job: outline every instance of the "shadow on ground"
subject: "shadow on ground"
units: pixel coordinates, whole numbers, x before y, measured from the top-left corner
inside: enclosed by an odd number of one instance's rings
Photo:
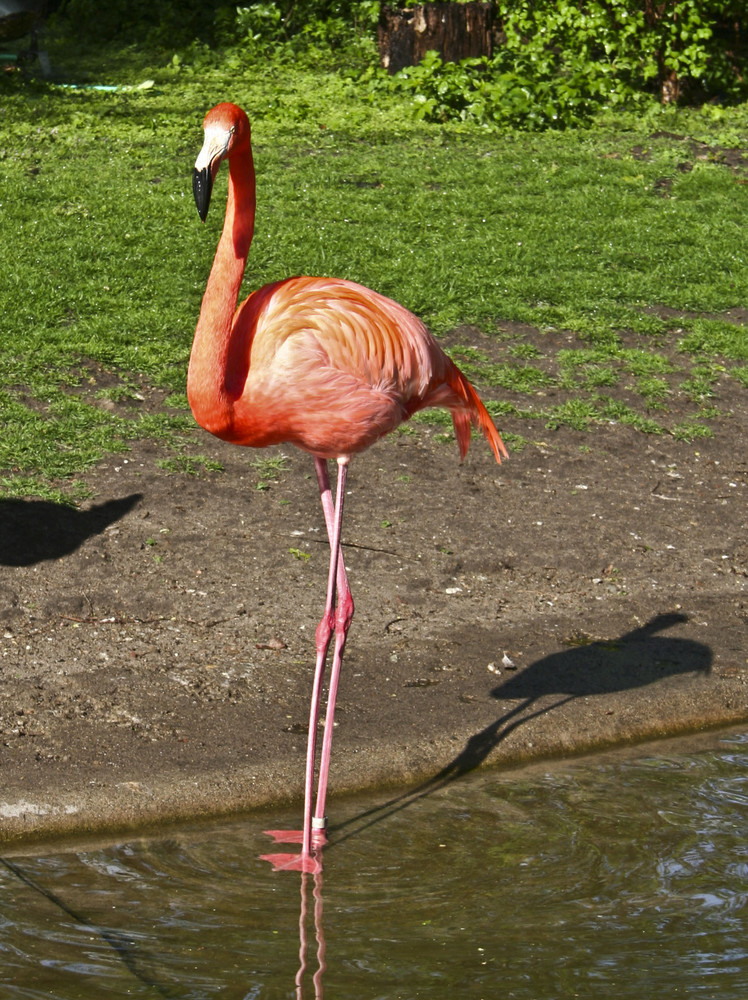
[[[547,714],[576,699],[631,691],[682,674],[709,674],[712,664],[712,652],[707,645],[688,639],[674,638],[660,634],[665,630],[688,621],[688,616],[678,613],[659,614],[644,625],[610,641],[598,641],[564,650],[542,658],[495,687],[491,693],[496,700],[520,702],[515,707],[499,716],[494,722],[469,738],[464,748],[448,765],[424,783],[337,827],[339,831],[350,824],[356,828],[335,840],[341,840],[401,810],[479,767],[508,735],[537,716]],[[546,699],[557,695],[557,700],[549,705]]]
[[[0,564],[13,567],[30,566],[40,562],[57,559],[72,553],[90,537],[99,534],[130,511],[142,498],[142,494],[134,493],[123,498],[110,500],[85,510],[75,509],[65,505],[40,500],[0,499]]]

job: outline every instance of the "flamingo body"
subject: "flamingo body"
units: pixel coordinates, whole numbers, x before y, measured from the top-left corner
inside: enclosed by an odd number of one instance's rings
[[[263,286],[236,307],[255,223],[255,179],[248,116],[235,104],[223,103],[209,111],[204,122],[205,142],[195,165],[193,188],[198,212],[203,222],[207,214],[213,182],[222,160],[229,161],[229,187],[224,225],[203,300],[192,349],[187,380],[188,399],[197,422],[212,434],[235,444],[258,447],[289,442],[313,454],[331,549],[326,608],[317,631],[317,654],[307,753],[304,829],[300,832],[275,831],[277,841],[302,840],[302,855],[269,855],[274,864],[313,872],[319,866],[312,849],[324,843],[324,807],[337,682],[353,606],[339,543],[347,462],[422,408],[440,406],[450,409],[460,453],[467,454],[471,424],[482,432],[499,463],[507,453],[495,426],[474,389],[417,317],[393,300],[353,282],[327,277],[294,277]],[[328,648],[334,632],[335,642],[314,818],[311,809],[320,692]],[[338,460],[337,498],[333,505],[326,460]]]
[[[236,312],[231,331],[228,364],[220,379],[190,380],[189,399],[195,418],[205,429],[231,443],[259,447],[283,443],[294,444],[318,457],[332,459],[361,452],[422,408],[441,405],[452,409],[460,450],[464,457],[470,441],[470,418],[484,423],[497,458],[502,446],[494,428],[466,379],[439,347],[422,322],[398,303],[355,283],[334,278],[295,277],[253,291]],[[222,396],[228,405],[219,405]]]

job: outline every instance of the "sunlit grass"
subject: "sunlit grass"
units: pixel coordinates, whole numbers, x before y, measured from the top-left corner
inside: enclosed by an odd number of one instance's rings
[[[288,457],[284,455],[276,456],[261,456],[255,459],[250,462],[251,467],[256,471],[257,475],[256,489],[262,491],[267,490],[270,486],[271,482],[277,482],[282,475],[289,470],[289,463]]]
[[[671,391],[669,387],[669,383],[664,379],[660,377],[652,375],[639,377],[636,381],[636,390],[642,397],[649,408],[665,408],[665,402]]]
[[[700,353],[711,356],[718,355],[737,360],[748,360],[748,337],[745,326],[725,322],[720,320],[700,319],[689,322],[690,332],[678,340],[681,351],[695,354]]]
[[[206,472],[222,472],[224,468],[222,463],[201,456],[189,455],[180,455],[165,459],[160,459],[155,462],[157,466],[167,472],[199,476]]]
[[[677,424],[672,428],[671,433],[675,439],[690,442],[702,438],[713,437],[713,431],[706,425],[694,419]]]
[[[576,133],[500,135],[464,125],[429,126],[412,121],[407,101],[377,97],[345,76],[292,65],[219,68],[150,63],[133,51],[69,62],[68,82],[138,83],[153,78],[150,89],[110,93],[31,82],[0,93],[0,201],[2,208],[3,335],[0,339],[0,413],[5,431],[0,446],[1,491],[8,495],[10,482],[61,489],[106,454],[124,450],[139,437],[155,437],[175,453],[172,470],[194,471],[182,454],[182,436],[193,424],[186,409],[185,378],[192,335],[221,223],[227,172],[220,173],[208,222],[201,227],[191,200],[190,177],[206,108],[226,96],[246,106],[252,119],[258,180],[258,217],[244,290],[296,273],[336,274],[372,286],[417,312],[439,336],[459,327],[479,329],[489,340],[454,349],[455,360],[489,397],[491,413],[526,415],[552,426],[594,432],[614,418],[649,433],[698,434],[700,407],[716,393],[744,390],[748,340],[745,328],[726,313],[748,302],[744,226],[748,197],[745,177],[713,159],[696,159],[689,142],[735,145],[748,126],[748,107],[617,118]],[[152,389],[166,391],[171,414],[148,414],[139,405]],[[675,395],[693,405],[692,421],[668,413]],[[631,396],[615,418],[603,396],[625,390]],[[92,361],[110,374],[110,384],[100,385],[84,366]],[[449,427],[449,414],[422,414],[416,420]],[[562,395],[550,406],[542,394],[551,387]]]

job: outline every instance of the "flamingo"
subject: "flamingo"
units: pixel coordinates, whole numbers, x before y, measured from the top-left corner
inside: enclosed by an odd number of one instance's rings
[[[197,424],[225,441],[254,448],[289,442],[313,456],[330,546],[330,557],[325,608],[315,634],[316,660],[310,708],[304,790],[303,831],[266,831],[280,843],[301,843],[301,853],[264,855],[275,867],[318,873],[326,826],[325,806],[336,696],[345,644],[354,609],[340,542],[347,470],[351,456],[359,453],[426,406],[450,409],[461,458],[467,454],[472,424],[483,433],[498,463],[508,455],[494,423],[472,385],[441,349],[420,319],[397,303],[352,281],[326,277],[291,277],[256,289],[236,308],[253,233],[255,216],[255,180],[249,119],[243,110],[233,103],[219,103],[204,118],[204,142],[193,172],[193,191],[200,220],[206,220],[214,181],[223,159],[229,162],[228,196],[224,224],[202,302],[189,363],[186,392]],[[335,637],[319,766],[316,759],[323,676],[333,633]],[[335,459],[338,471],[334,503],[327,462]],[[315,771],[317,775],[317,795],[313,805]]]

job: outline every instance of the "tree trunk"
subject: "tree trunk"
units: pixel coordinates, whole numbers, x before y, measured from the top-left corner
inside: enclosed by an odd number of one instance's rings
[[[493,5],[486,2],[459,3],[455,2],[434,2],[407,9],[395,9],[382,6],[378,31],[381,64],[392,74],[406,66],[418,64],[428,51],[436,50],[444,61],[458,61],[465,58],[491,55],[491,35],[493,20]]]

